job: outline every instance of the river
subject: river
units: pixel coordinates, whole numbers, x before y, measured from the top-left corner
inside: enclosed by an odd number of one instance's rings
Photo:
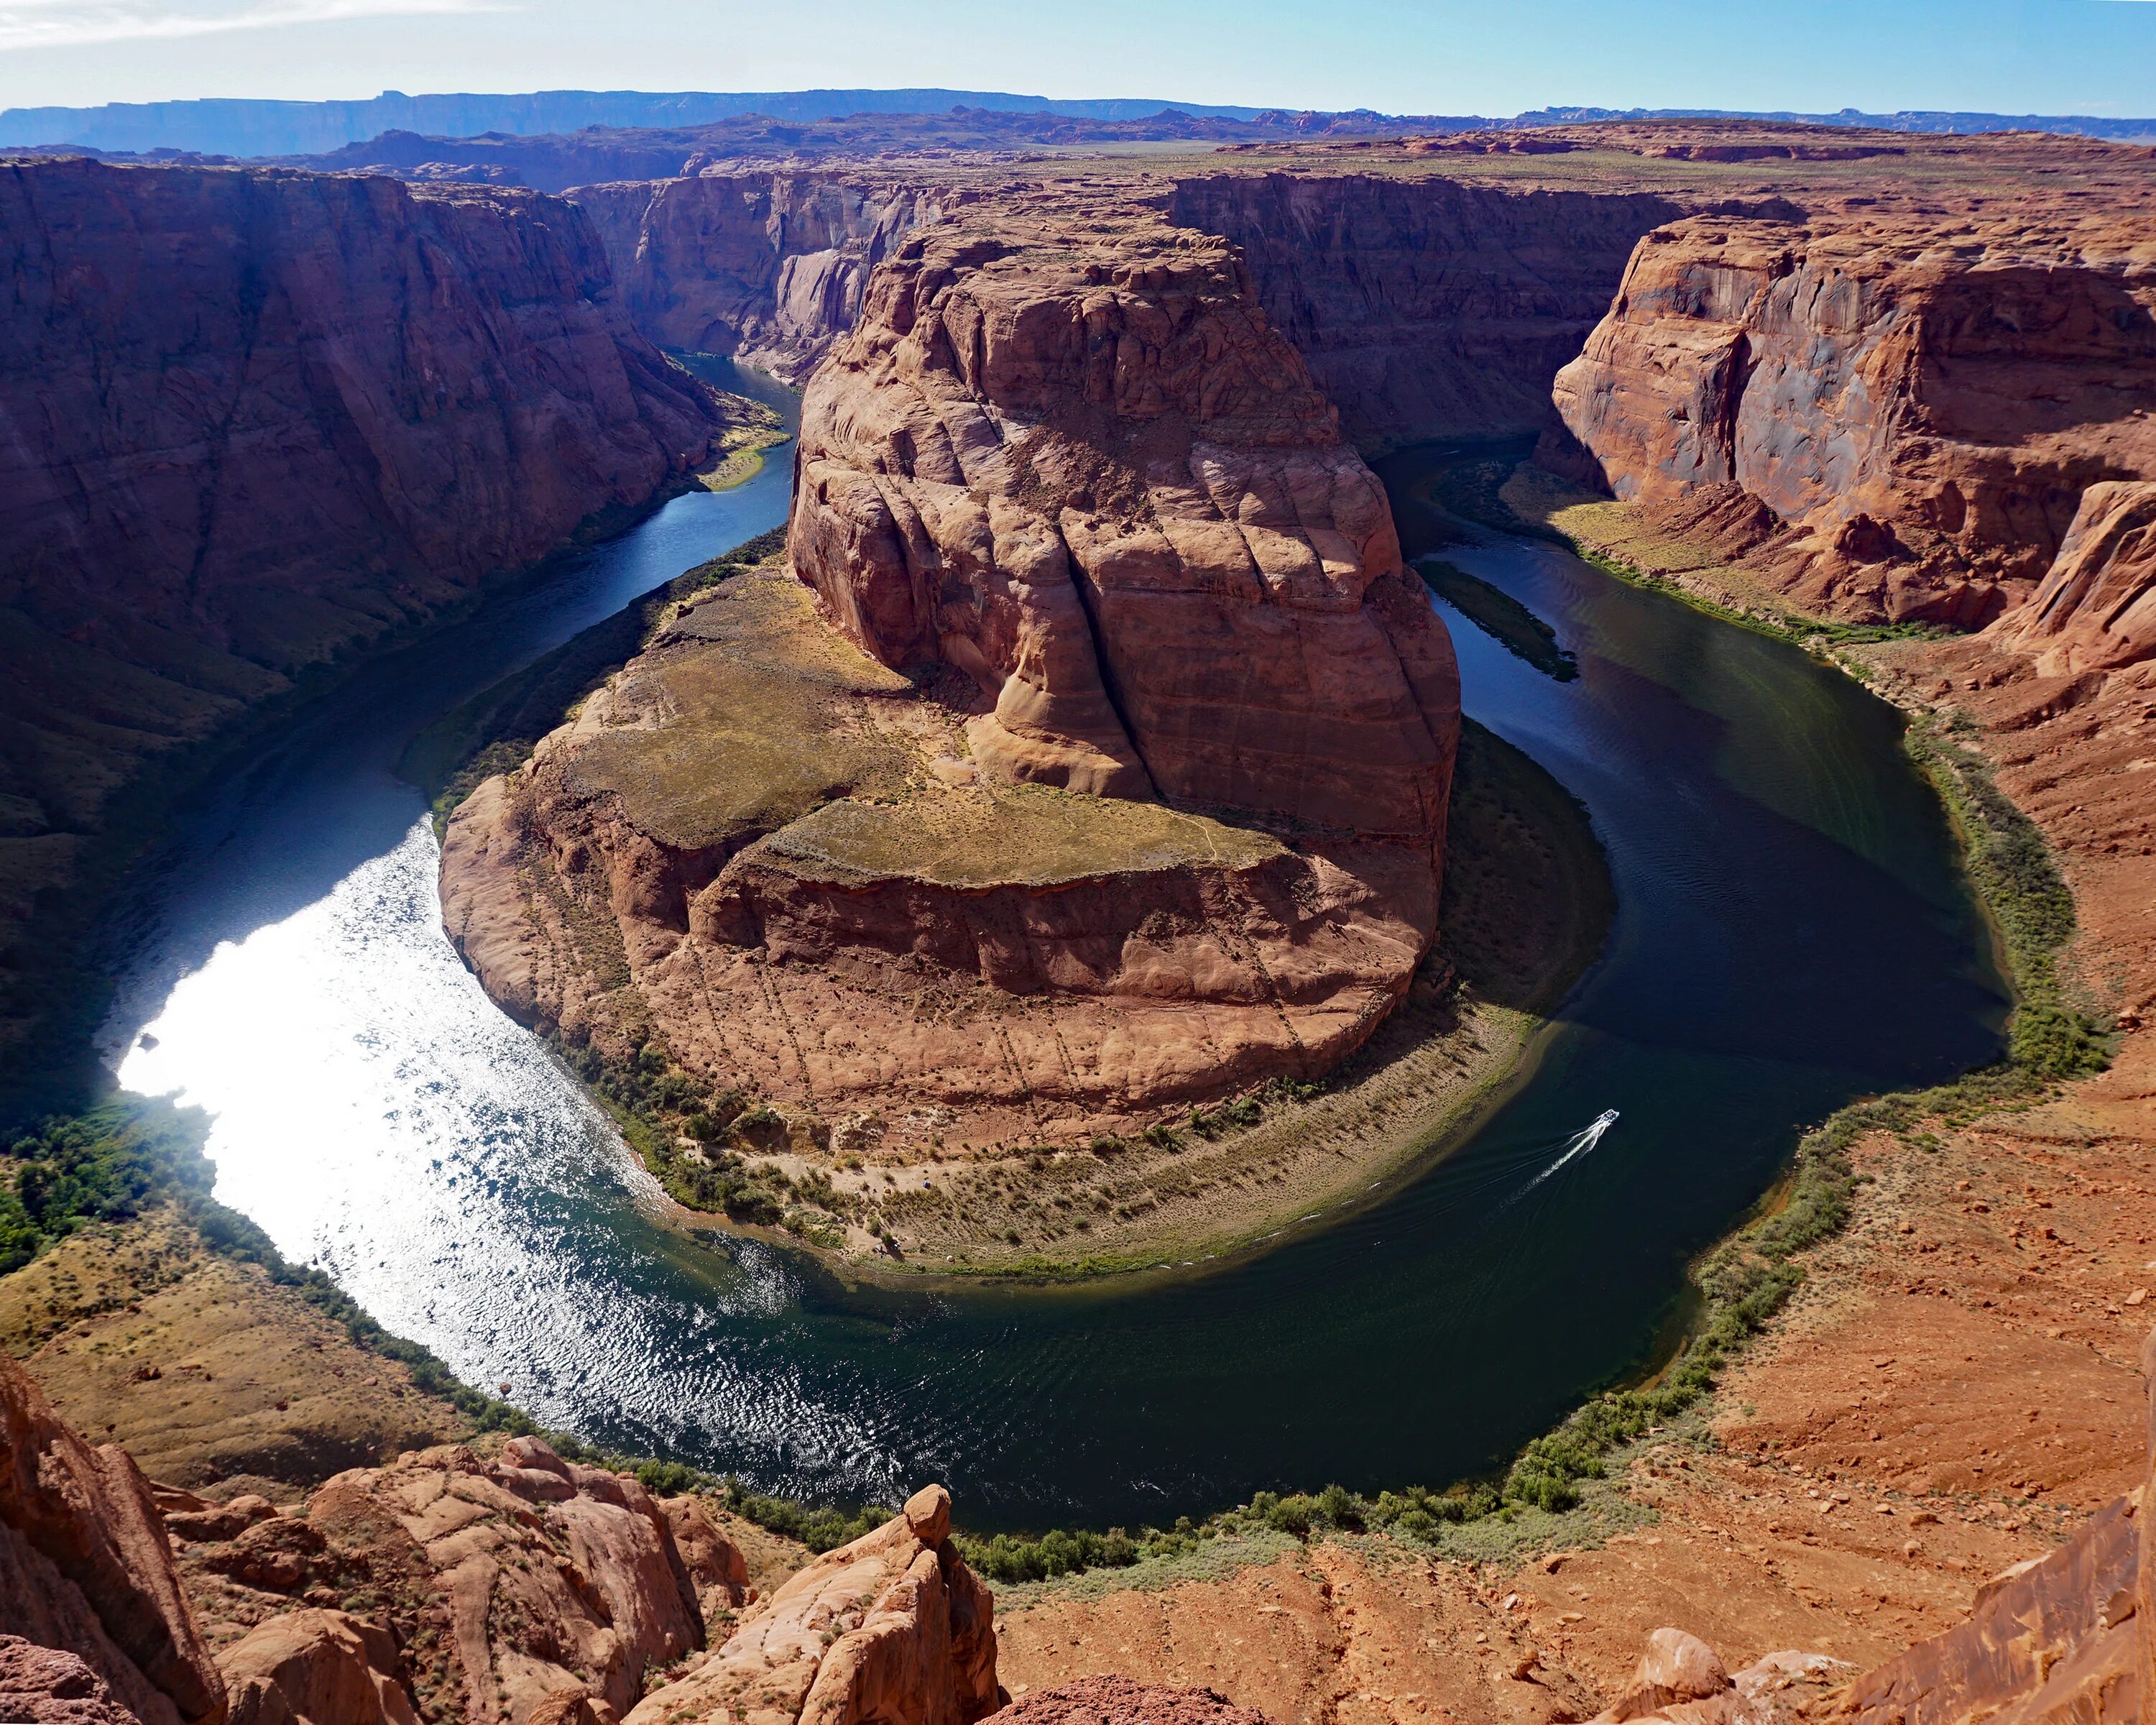
[[[797,1496],[888,1502],[932,1476],[949,1481],[971,1526],[1163,1523],[1273,1488],[1440,1483],[1492,1465],[1593,1386],[1646,1360],[1682,1293],[1684,1263],[1759,1197],[1808,1123],[1855,1095],[1944,1077],[1995,1052],[2005,1002],[1939,808],[1901,752],[1892,710],[1795,649],[1614,580],[1549,545],[1493,536],[1445,554],[1553,624],[1581,675],[1553,681],[1450,612],[1468,712],[1537,760],[1584,800],[1609,853],[1620,906],[1605,956],[1564,1004],[1531,1079],[1459,1150],[1375,1207],[1224,1268],[1081,1288],[912,1291],[845,1286],[801,1255],[670,1224],[653,1183],[537,1041],[492,1008],[439,932],[434,840],[419,796],[390,770],[408,738],[457,702],[685,568],[783,519],[785,452],[745,488],[679,498],[633,531],[451,629],[363,669],[301,717],[194,817],[123,925],[129,952],[108,1041],[127,1086],[208,1109],[219,1197],[259,1222],[288,1255],[326,1267],[378,1319],[548,1424],[629,1450],[688,1459]],[[1434,450],[1386,463],[1388,484],[1411,490],[1447,456]],[[1569,1138],[1608,1108],[1620,1118],[1599,1143],[1552,1171]]]

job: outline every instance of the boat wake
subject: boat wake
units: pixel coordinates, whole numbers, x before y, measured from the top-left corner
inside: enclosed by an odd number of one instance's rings
[[[1575,1158],[1593,1149],[1619,1119],[1616,1109],[1604,1110],[1589,1127],[1572,1137],[1558,1158],[1522,1189],[1522,1196],[1551,1178]]]

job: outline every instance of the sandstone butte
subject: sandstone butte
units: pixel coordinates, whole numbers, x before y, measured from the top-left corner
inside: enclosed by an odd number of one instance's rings
[[[484,787],[451,818],[442,871],[446,926],[482,983],[511,1009],[624,1060],[654,1034],[685,1070],[827,1119],[872,1114],[907,1138],[1067,1140],[1274,1077],[1315,1078],[1363,1042],[1404,992],[1435,928],[1459,693],[1448,637],[1402,565],[1387,501],[1295,352],[1270,326],[1232,247],[1130,210],[1096,223],[1070,203],[968,210],[907,239],[872,277],[865,315],[808,383],[785,572],[742,576],[691,605],[522,771]]]
[[[952,1541],[949,1494],[928,1486],[884,1526],[811,1560],[764,1595],[746,1584],[744,1560],[694,1497],[656,1500],[631,1477],[564,1461],[538,1439],[511,1439],[491,1455],[449,1445],[336,1476],[289,1510],[245,1493],[217,1502],[145,1481],[118,1446],[90,1449],[17,1365],[0,1360],[0,1706],[34,1725],[1266,1725],[1266,1716],[1209,1687],[1163,1686],[1112,1668],[1014,1700],[999,1680],[993,1602]],[[2055,1550],[2014,1567],[1980,1589],[1968,1617],[1866,1671],[1825,1654],[1777,1651],[1732,1674],[1706,1641],[1674,1626],[1654,1630],[1635,1666],[1604,1692],[1594,1725],[1794,1725],[1799,1719],[1970,1725],[1993,1717],[2118,1725],[2138,1717],[2138,1695],[2156,1649],[2137,1492],[2108,1504]],[[1598,1703],[1574,1675],[1528,1657],[1512,1676],[1579,1697],[1576,1718]]]

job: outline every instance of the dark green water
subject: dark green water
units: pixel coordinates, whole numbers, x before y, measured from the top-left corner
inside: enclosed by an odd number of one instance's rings
[[[785,497],[768,488],[716,514],[689,499],[608,549],[556,598],[358,681],[203,819],[136,924],[141,956],[116,1047],[149,1024],[158,1041],[128,1056],[126,1081],[212,1108],[220,1195],[256,1217],[289,1254],[324,1263],[390,1327],[425,1341],[473,1383],[504,1384],[540,1419],[626,1448],[681,1456],[798,1496],[886,1499],[931,1476],[948,1480],[973,1526],[1163,1522],[1273,1488],[1438,1483],[1492,1465],[1592,1388],[1645,1361],[1683,1286],[1682,1267],[1768,1187],[1805,1124],[1859,1093],[1943,1078],[1994,1053],[2004,1004],[1938,807],[1901,755],[1892,711],[1795,649],[1624,585],[1544,545],[1495,538],[1445,555],[1551,623],[1580,675],[1556,682],[1454,616],[1468,712],[1543,763],[1584,802],[1610,855],[1620,906],[1606,956],[1564,1005],[1533,1076],[1463,1148],[1377,1207],[1216,1272],[1081,1289],[912,1294],[855,1289],[768,1247],[688,1240],[659,1223],[652,1183],[534,1041],[495,1012],[457,964],[435,922],[434,850],[417,796],[388,773],[404,741],[459,700],[589,623],[592,592],[637,593],[777,520]],[[1406,499],[1445,456],[1425,450],[1385,464],[1411,543],[1429,527]],[[1570,1137],[1610,1107],[1621,1120],[1597,1147],[1552,1172]]]

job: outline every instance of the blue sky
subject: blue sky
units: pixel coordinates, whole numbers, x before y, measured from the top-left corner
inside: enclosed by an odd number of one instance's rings
[[[377,92],[593,88],[739,90],[931,85],[1072,95],[1154,95],[1191,100],[1422,112],[1509,113],[1543,104],[1812,109],[1913,107],[2143,116],[2156,110],[2156,0],[1091,0],[1037,6],[1021,0],[840,0],[635,3],[635,0],[0,0],[0,105],[203,96],[363,97]]]

